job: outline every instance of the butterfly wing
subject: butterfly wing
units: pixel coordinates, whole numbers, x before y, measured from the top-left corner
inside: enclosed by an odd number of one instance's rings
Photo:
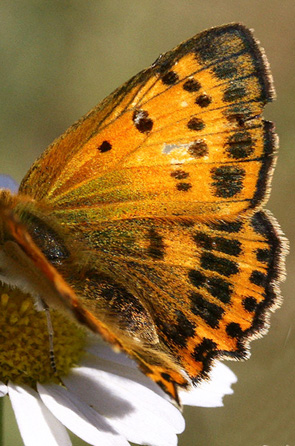
[[[20,192],[40,200],[45,198],[53,205],[56,213],[61,212],[62,218],[79,225],[82,221],[99,222],[125,218],[144,217],[193,216],[218,218],[243,212],[258,205],[262,200],[269,181],[268,173],[274,162],[274,143],[271,125],[263,121],[261,115],[264,104],[272,100],[273,94],[269,73],[263,56],[249,30],[240,25],[229,25],[201,33],[158,59],[151,67],[140,73],[115,92],[53,143],[30,170],[21,185]]]
[[[285,246],[276,223],[269,215],[259,211],[268,193],[275,156],[276,141],[271,123],[264,121],[261,115],[264,105],[273,99],[273,88],[265,57],[249,30],[237,23],[205,31],[158,58],[156,62],[117,90],[52,144],[32,167],[21,184],[20,192],[50,207],[50,212],[59,224],[70,229],[91,253],[94,272],[86,268],[87,285],[82,290],[72,277],[69,281],[82,297],[84,304],[96,318],[97,328],[111,307],[114,320],[109,319],[109,327],[125,319],[127,337],[119,331],[123,347],[141,366],[143,371],[175,398],[175,384],[185,385],[186,380],[181,378],[182,369],[195,381],[205,375],[213,358],[218,356],[245,357],[248,340],[267,326],[267,310],[277,302],[277,284],[283,269],[281,259]],[[140,340],[136,345],[130,339],[137,334]],[[148,339],[149,333],[154,333],[155,339]],[[105,307],[97,305],[103,300]]]
[[[127,290],[131,290],[145,306],[152,317],[161,338],[193,381],[197,381],[206,375],[214,358],[223,357],[239,359],[247,357],[249,340],[260,335],[268,326],[269,310],[279,304],[277,284],[283,273],[281,263],[284,247],[277,224],[268,212],[259,211],[250,218],[239,218],[229,222],[221,221],[217,222],[167,221],[148,219],[144,221],[130,220],[124,226],[124,231],[118,222],[112,222],[104,229],[103,238],[98,232],[90,234],[92,246],[100,246],[99,250],[105,252],[108,244],[109,258],[105,260],[112,266],[112,277],[123,281]]]

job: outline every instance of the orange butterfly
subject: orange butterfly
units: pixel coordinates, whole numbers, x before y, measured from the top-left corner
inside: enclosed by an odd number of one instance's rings
[[[81,323],[136,360],[141,370],[178,402],[177,389],[205,378],[214,357],[246,358],[249,340],[263,332],[268,325],[269,310],[279,303],[278,281],[282,278],[285,243],[277,223],[262,207],[268,195],[275,161],[276,137],[271,123],[262,119],[263,106],[273,99],[274,92],[266,58],[249,30],[240,24],[232,24],[205,31],[158,58],[151,67],[141,72],[108,97],[55,141],[33,165],[22,182],[18,194],[14,195],[3,189],[0,194],[0,279],[40,298],[48,306],[69,312]]]

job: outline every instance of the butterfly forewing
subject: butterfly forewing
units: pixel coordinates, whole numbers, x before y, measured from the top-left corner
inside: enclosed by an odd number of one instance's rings
[[[262,121],[261,114],[263,105],[272,99],[272,91],[266,67],[263,62],[263,58],[250,32],[241,26],[234,25],[210,30],[184,43],[171,52],[159,58],[155,64],[128,82],[49,148],[38,162],[38,170],[33,166],[21,186],[21,191],[39,199],[45,197],[64,214],[79,224],[84,219],[96,222],[113,219],[156,216],[197,216],[201,214],[215,218],[230,214],[236,214],[256,205],[261,198],[257,190],[257,182],[265,183],[268,171],[272,163],[273,141],[271,128]],[[52,169],[53,159],[59,159],[59,165]],[[36,188],[36,179],[46,187]]]

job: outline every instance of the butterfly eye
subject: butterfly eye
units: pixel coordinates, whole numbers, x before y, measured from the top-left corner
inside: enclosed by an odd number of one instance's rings
[[[39,218],[34,215],[27,212],[22,215],[22,221],[25,216],[28,230],[30,234],[34,241],[49,261],[56,264],[60,263],[69,257],[70,253],[63,243],[62,238],[59,234],[46,223]]]

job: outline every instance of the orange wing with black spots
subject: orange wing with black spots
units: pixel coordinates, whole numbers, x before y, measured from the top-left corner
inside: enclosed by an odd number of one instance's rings
[[[108,251],[106,262],[112,265],[110,276],[114,282],[119,279],[138,298],[152,318],[159,336],[192,380],[197,381],[207,373],[214,357],[246,358],[249,340],[260,335],[262,330],[268,327],[268,310],[278,305],[277,282],[282,278],[283,270],[281,262],[284,247],[277,224],[267,212],[259,211],[249,218],[239,218],[230,221],[200,222],[189,220],[128,220],[122,229],[121,223],[111,222],[105,226],[102,232],[88,233],[89,243],[102,253]],[[113,306],[118,307],[112,292],[109,296]]]
[[[274,219],[261,209],[268,195],[275,158],[276,140],[271,123],[264,121],[261,115],[265,104],[273,99],[274,93],[267,63],[264,54],[248,29],[237,23],[205,31],[158,58],[154,64],[130,80],[74,125],[50,146],[31,168],[21,184],[15,212],[40,250],[72,288],[78,297],[75,309],[77,319],[126,352],[137,361],[141,369],[177,401],[177,387],[186,387],[190,378],[194,383],[206,375],[213,358],[220,357],[242,358],[246,356],[248,342],[267,328],[269,310],[279,303],[278,281],[282,278],[286,244]],[[65,302],[61,295],[61,306],[71,307],[71,300]]]
[[[263,121],[261,115],[264,104],[272,99],[273,91],[261,52],[249,31],[239,25],[230,25],[202,33],[162,56],[149,68],[133,78],[75,125],[51,146],[30,170],[22,183],[20,191],[37,199],[48,199],[58,214],[76,224],[86,220],[94,223],[116,219],[140,217],[197,216],[205,215],[205,218],[221,218],[228,215],[236,215],[259,204],[267,186],[268,172],[273,163],[274,144],[271,126]]]

